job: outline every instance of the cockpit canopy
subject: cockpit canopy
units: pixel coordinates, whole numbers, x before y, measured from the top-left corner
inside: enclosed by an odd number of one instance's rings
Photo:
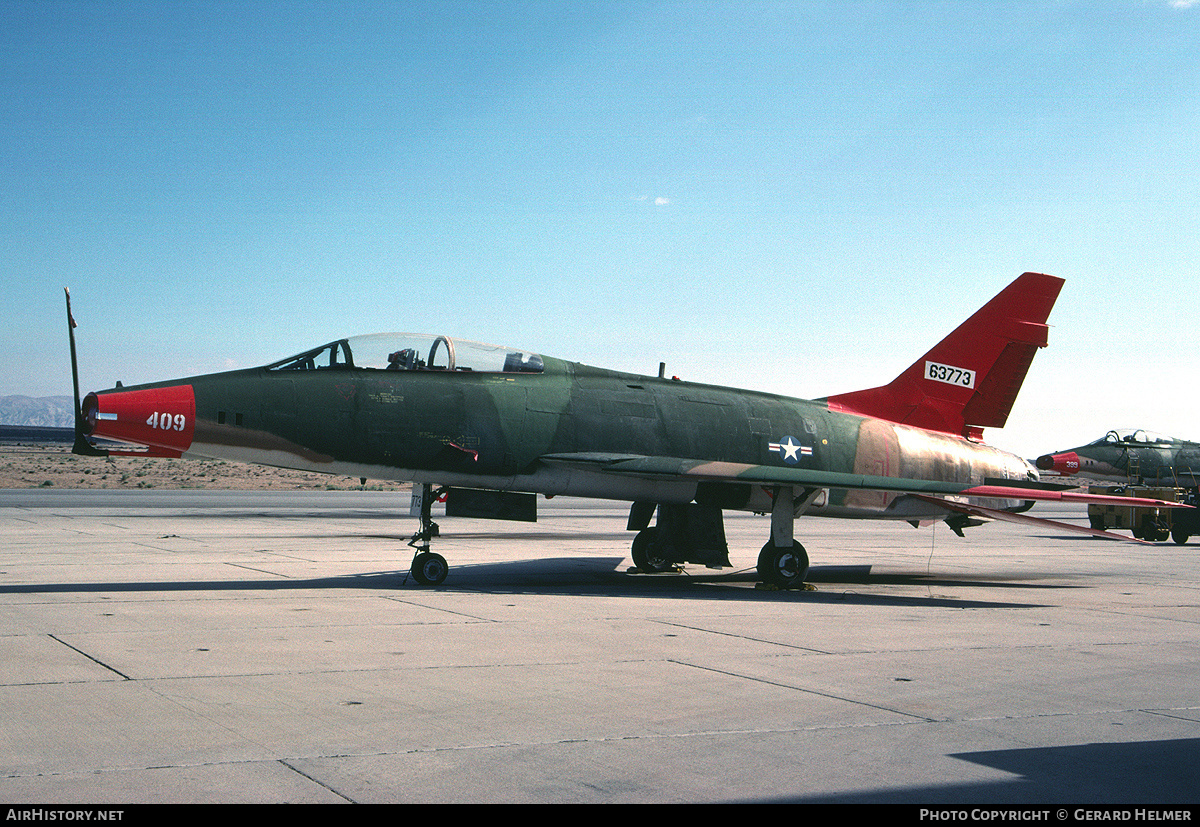
[[[1088,445],[1102,445],[1148,443],[1175,443],[1181,441],[1172,437],[1141,429],[1119,429],[1109,431],[1104,437],[1093,441]]]
[[[507,348],[439,336],[403,333],[383,333],[342,339],[268,365],[267,370],[400,370],[516,373],[541,373],[544,369],[543,359],[538,355]]]

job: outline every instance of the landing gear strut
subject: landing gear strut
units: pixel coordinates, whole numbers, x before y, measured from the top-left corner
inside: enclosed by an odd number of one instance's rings
[[[442,495],[446,489],[440,487],[436,492],[430,484],[421,484],[420,499],[420,528],[407,543],[416,550],[411,566],[410,572],[416,581],[423,585],[440,585],[446,578],[448,571],[448,565],[444,557],[430,550],[430,540],[440,535],[440,529],[431,517],[432,504],[435,498]]]
[[[791,486],[779,486],[774,491],[771,518],[771,539],[761,550],[757,563],[757,572],[763,584],[769,587],[782,589],[797,588],[802,586],[809,569],[809,559],[804,547],[793,538],[794,520],[804,512],[820,493],[820,489],[801,489],[798,497]]]

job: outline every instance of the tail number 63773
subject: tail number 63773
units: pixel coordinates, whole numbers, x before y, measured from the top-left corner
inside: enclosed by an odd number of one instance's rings
[[[936,381],[967,388],[975,388],[975,371],[963,368],[927,361],[925,371],[926,378]]]

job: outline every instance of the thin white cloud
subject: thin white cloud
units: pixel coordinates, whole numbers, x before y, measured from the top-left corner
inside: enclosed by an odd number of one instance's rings
[[[664,197],[659,196],[655,198],[654,202],[656,206],[665,206],[670,204],[670,200]]]

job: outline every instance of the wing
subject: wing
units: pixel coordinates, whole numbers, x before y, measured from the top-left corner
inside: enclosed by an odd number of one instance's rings
[[[967,484],[822,471],[810,469],[743,464],[654,456],[602,453],[547,454],[540,459],[544,462],[567,465],[596,472],[652,479],[688,479],[745,483],[771,486],[780,485],[813,488],[866,489],[900,493],[959,494],[971,487]]]
[[[912,495],[952,512],[998,520],[1028,524],[1127,541],[1135,538],[983,506],[969,502],[969,498],[1068,502],[1158,508],[1191,507],[1180,503],[1154,499],[1088,494],[1060,484],[1010,480],[987,480],[980,484],[867,475],[798,468],[704,461],[680,458],[592,452],[544,455],[542,461],[608,474],[653,479],[688,479],[809,488],[870,490]]]
[[[866,475],[810,469],[639,455],[587,452],[544,455],[541,461],[611,474],[654,479],[689,479],[746,483],[770,486],[785,485],[797,487],[872,490],[899,493],[1007,499],[1116,504],[1143,507],[1188,507],[1178,503],[1152,499],[1088,494],[1071,490],[1070,486],[1011,480],[987,480],[982,484],[940,481],[899,477]]]

